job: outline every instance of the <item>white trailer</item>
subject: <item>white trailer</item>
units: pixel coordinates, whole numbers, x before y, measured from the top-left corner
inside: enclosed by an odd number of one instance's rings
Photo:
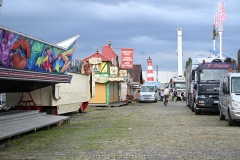
[[[20,109],[26,106],[27,107],[23,109],[28,109],[30,110],[36,106],[43,112],[47,112],[49,114],[61,114],[78,111],[81,112],[87,108],[89,100],[94,96],[95,85],[94,78],[94,74],[91,79],[89,75],[77,73],[72,73],[68,72],[68,75],[72,75],[71,83],[59,83],[54,85],[39,89],[33,91],[28,93],[7,93],[6,100],[7,105],[11,105],[16,106]]]

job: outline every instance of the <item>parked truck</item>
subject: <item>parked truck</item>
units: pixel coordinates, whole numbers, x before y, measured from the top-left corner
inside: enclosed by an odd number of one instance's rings
[[[193,95],[193,86],[195,81],[192,80],[192,70],[195,70],[198,66],[203,60],[206,62],[210,62],[214,60],[214,58],[194,58],[190,59],[192,60],[187,67],[185,71],[186,75],[185,93],[185,99],[187,106],[189,106],[190,109],[193,101],[193,99],[192,101]]]
[[[182,91],[185,92],[186,78],[183,76],[175,76],[177,77],[173,77],[171,83],[170,82],[170,87],[171,89],[175,89],[177,90],[177,94],[178,98],[181,98],[181,93]]]
[[[187,104],[190,105],[191,110],[197,115],[201,114],[202,111],[213,111],[218,112],[219,92],[220,76],[225,73],[229,72],[230,69],[233,73],[237,71],[237,66],[235,63],[228,61],[223,61],[219,59],[207,59],[207,63],[204,58],[200,64],[199,62],[200,59],[193,59],[191,65],[190,63],[186,71],[187,78],[186,83],[186,89],[185,94],[187,97]]]

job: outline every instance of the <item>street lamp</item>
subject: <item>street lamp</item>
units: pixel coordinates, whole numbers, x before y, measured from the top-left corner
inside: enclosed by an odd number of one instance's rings
[[[167,64],[167,85],[168,83],[168,63],[172,62],[170,61],[165,61],[163,62]]]

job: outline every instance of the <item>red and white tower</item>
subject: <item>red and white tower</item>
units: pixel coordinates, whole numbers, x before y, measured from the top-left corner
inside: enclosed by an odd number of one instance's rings
[[[147,70],[148,68],[147,73],[147,81],[154,81],[153,71],[152,60],[151,58],[150,60],[150,56],[148,60],[147,58],[148,67]]]

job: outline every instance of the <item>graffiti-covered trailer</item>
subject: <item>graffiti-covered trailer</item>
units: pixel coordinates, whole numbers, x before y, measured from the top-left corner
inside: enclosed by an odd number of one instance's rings
[[[19,101],[18,106],[20,110],[8,111],[0,113],[0,140],[26,132],[47,126],[65,121],[69,119],[69,116],[50,115],[43,112],[40,113],[41,106],[36,105],[36,104],[32,97],[31,92],[36,90],[40,90],[60,84],[69,84],[73,78],[73,75],[67,74],[69,69],[75,47],[79,36],[78,35],[59,43],[55,45],[27,35],[7,28],[0,25],[0,93],[6,93],[6,101],[6,105],[13,105],[14,101],[8,101],[9,96],[7,94],[14,93],[22,94],[25,93],[22,97],[26,97],[25,95],[29,95],[31,98],[27,100],[23,99],[14,99]],[[46,99],[44,94],[38,94],[37,98],[42,99],[43,103]],[[48,95],[46,98],[50,99],[53,97]],[[16,123],[20,127],[16,127]]]

